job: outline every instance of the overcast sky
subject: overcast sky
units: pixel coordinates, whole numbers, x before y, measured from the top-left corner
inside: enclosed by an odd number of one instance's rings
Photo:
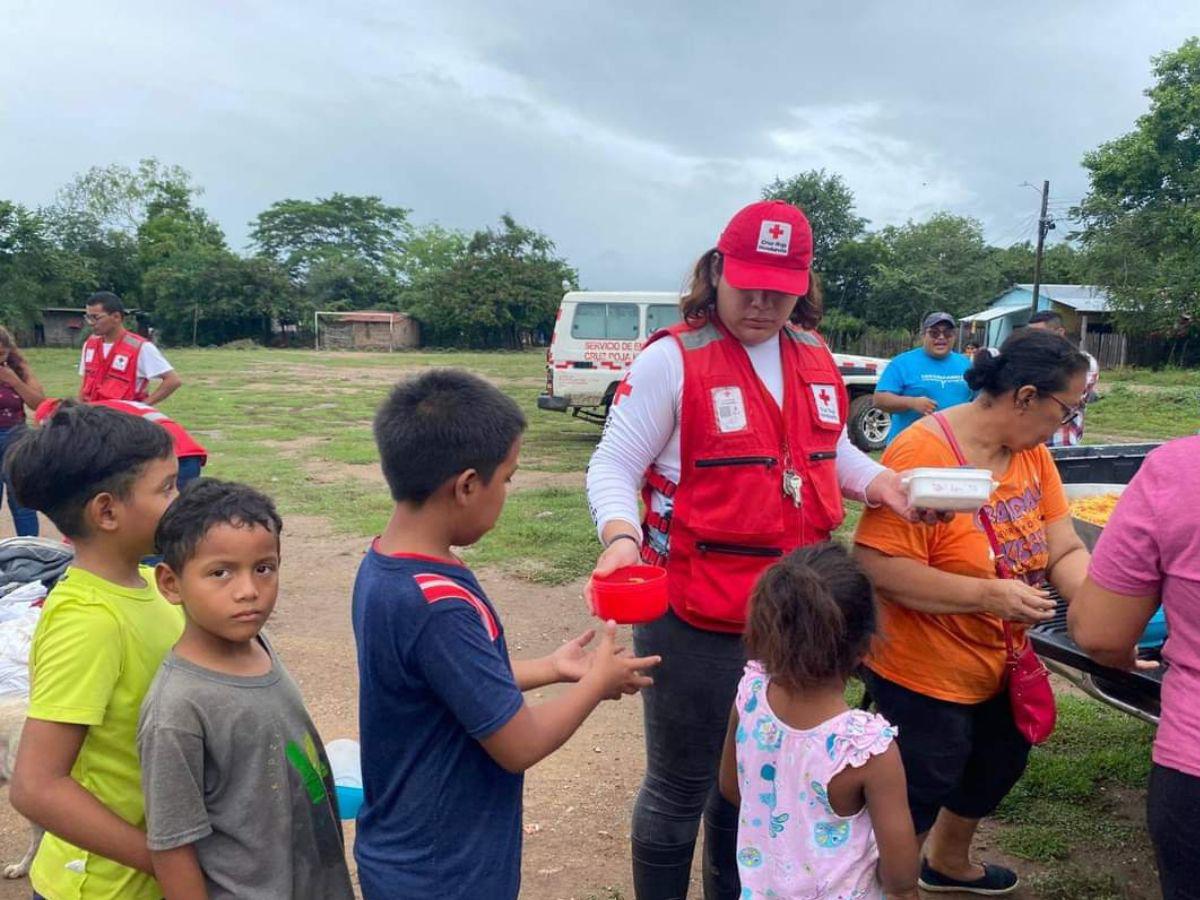
[[[1019,183],[1051,180],[1052,209],[1063,209],[1087,190],[1081,155],[1129,129],[1145,109],[1151,57],[1200,32],[1198,0],[1015,2],[709,2],[705,0],[569,3],[464,0],[324,3],[205,0],[106,3],[0,0],[0,196],[34,206],[49,202],[58,186],[89,166],[153,156],[188,169],[205,191],[202,201],[236,248],[245,248],[247,223],[274,200],[344,193],[374,194],[413,210],[414,220],[470,230],[494,222],[502,211],[550,235],[590,289],[677,289],[695,256],[713,244],[725,220],[773,178],[819,167],[843,174],[872,227],[918,219],[940,210],[978,217],[995,244],[1032,237],[1038,194]]]

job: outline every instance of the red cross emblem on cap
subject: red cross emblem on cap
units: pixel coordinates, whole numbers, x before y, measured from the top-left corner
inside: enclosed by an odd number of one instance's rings
[[[769,231],[772,238],[778,240],[780,236],[783,232],[783,229],[777,224],[773,224]]]

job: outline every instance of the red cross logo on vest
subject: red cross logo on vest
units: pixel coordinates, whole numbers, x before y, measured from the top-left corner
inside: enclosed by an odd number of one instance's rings
[[[837,394],[833,385],[814,384],[810,386],[813,397],[816,402],[816,408],[817,418],[822,422],[832,424],[840,423]]]

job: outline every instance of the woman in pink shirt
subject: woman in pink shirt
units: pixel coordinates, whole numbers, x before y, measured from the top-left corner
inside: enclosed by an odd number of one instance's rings
[[[1200,436],[1171,441],[1151,453],[1125,491],[1095,548],[1087,581],[1070,605],[1069,622],[1072,637],[1097,663],[1130,670],[1136,666],[1136,644],[1160,603],[1164,609],[1169,633],[1162,655],[1169,667],[1163,678],[1161,719],[1155,741],[1148,797],[1148,824],[1156,851],[1164,900],[1200,899],[1200,702],[1200,588],[1200,440]]]

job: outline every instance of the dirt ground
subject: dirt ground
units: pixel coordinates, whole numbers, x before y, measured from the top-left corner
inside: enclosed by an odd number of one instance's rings
[[[634,697],[604,704],[563,748],[528,774],[525,801],[525,844],[522,897],[531,900],[631,900],[628,841],[630,816],[643,765],[640,699]],[[349,610],[352,580],[366,543],[359,537],[334,536],[324,519],[291,517],[285,525],[282,596],[269,628],[282,657],[299,684],[324,741],[357,736],[357,674]],[[480,575],[505,623],[510,650],[516,658],[543,655],[591,625],[582,600],[582,582],[556,588],[542,587],[481,569]],[[28,839],[26,826],[6,802],[0,802],[0,863],[19,859]],[[0,882],[0,900],[29,897],[29,881]],[[989,857],[1027,871],[1028,866],[989,849],[990,833],[986,827],[979,844]],[[353,839],[353,823],[347,823],[348,858]],[[0,537],[12,533],[5,515]],[[691,897],[701,896],[695,877]],[[534,701],[556,689],[534,693]],[[1016,897],[1032,898],[1034,894],[1022,891]]]
[[[606,703],[558,754],[535,769],[527,778],[523,898],[610,898],[609,885],[630,896],[628,869],[628,821],[642,766],[640,700],[627,697],[619,703]],[[323,739],[357,738],[357,672],[349,610],[351,584],[366,542],[358,537],[334,536],[323,519],[292,517],[285,524],[282,594],[269,628],[282,657],[302,691]],[[518,657],[543,655],[591,625],[582,600],[582,583],[559,588],[548,588],[508,579],[485,570],[479,574],[503,617],[511,652]],[[6,802],[0,802],[0,862],[16,861],[28,843],[27,827]],[[0,900],[29,897],[29,881],[0,881]],[[347,849],[353,844],[353,823],[347,823]],[[0,537],[13,533],[5,515]]]

